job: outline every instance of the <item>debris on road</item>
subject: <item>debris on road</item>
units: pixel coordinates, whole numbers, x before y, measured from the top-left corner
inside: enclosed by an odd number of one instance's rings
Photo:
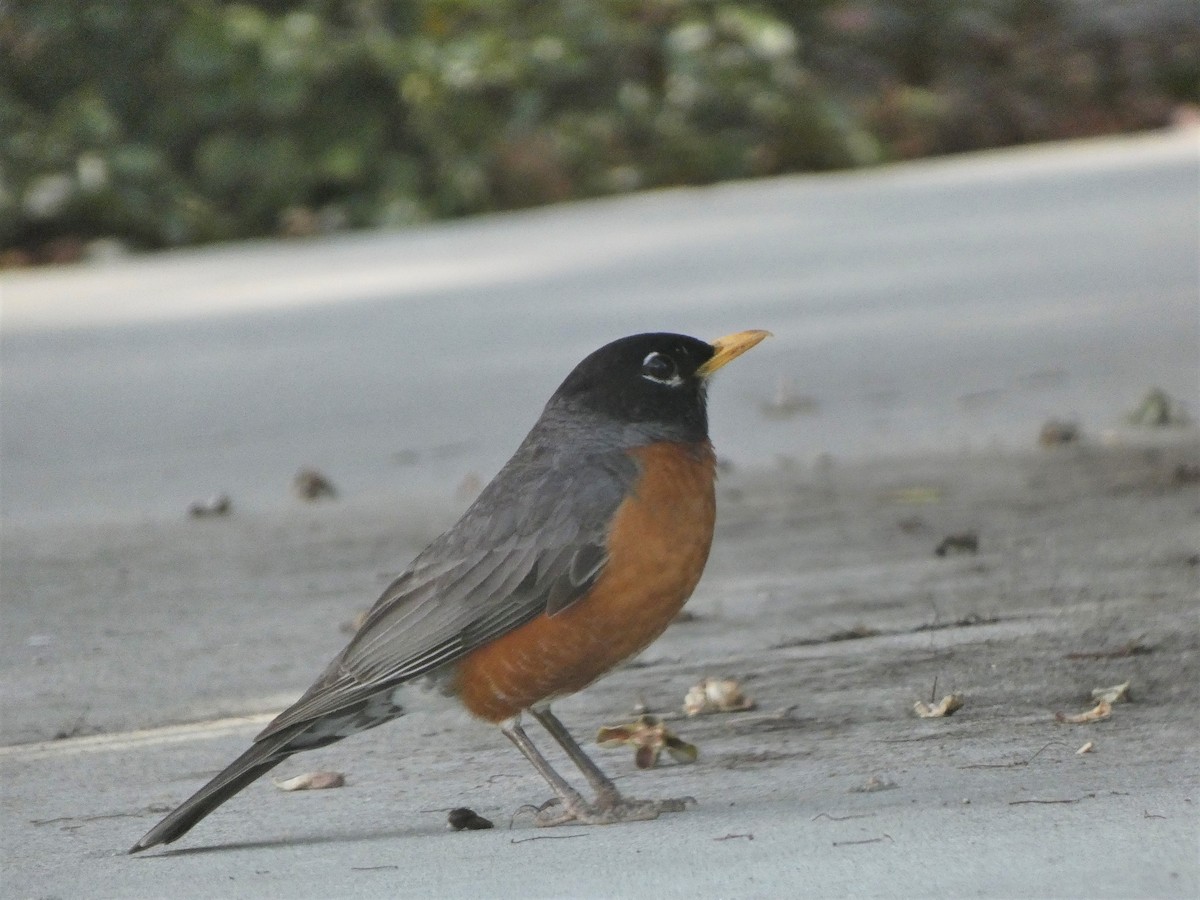
[[[958,534],[953,534],[945,537],[935,550],[935,556],[944,557],[951,553],[968,553],[973,554],[978,552],[979,546],[978,534],[974,532],[965,532]]]
[[[1127,423],[1139,427],[1156,427],[1179,426],[1189,424],[1190,418],[1182,408],[1181,404],[1160,388],[1155,387],[1150,390],[1136,408],[1126,416]]]
[[[336,490],[328,478],[323,474],[315,469],[309,468],[303,468],[294,476],[292,484],[293,490],[300,499],[307,501],[313,501],[325,498],[336,498]]]
[[[683,707],[688,716],[720,712],[730,712],[751,710],[755,708],[754,701],[745,696],[738,681],[731,679],[715,679],[705,678],[691,688],[685,696]]]
[[[861,785],[853,787],[849,789],[849,793],[871,793],[893,789],[899,787],[895,782],[872,775]]]
[[[342,773],[326,771],[316,771],[295,776],[287,779],[274,781],[275,787],[286,792],[309,790],[319,790],[339,788],[345,785],[345,777]]]
[[[948,717],[963,706],[964,700],[961,694],[956,693],[945,696],[938,704],[934,705],[920,700],[915,702],[913,708],[916,714],[922,718],[941,718]]]
[[[663,749],[677,762],[683,764],[695,762],[698,757],[698,750],[695,746],[680,739],[655,717],[650,715],[642,715],[633,723],[615,726],[606,726],[599,729],[596,740],[601,747],[610,747],[628,744],[636,748],[635,761],[638,768],[646,769],[656,766]]]
[[[1074,421],[1051,419],[1044,423],[1039,432],[1038,443],[1042,446],[1048,448],[1078,442],[1081,436],[1081,429],[1078,423]]]
[[[493,828],[495,824],[490,820],[481,816],[471,809],[464,806],[450,810],[447,818],[448,826],[455,831],[468,830],[484,830]]]
[[[1129,680],[1120,684],[1104,688],[1097,688],[1092,690],[1091,695],[1092,699],[1096,701],[1105,701],[1111,704],[1119,702],[1129,702],[1131,699],[1129,692],[1130,684]]]
[[[1110,701],[1101,699],[1094,708],[1082,713],[1069,715],[1061,712],[1056,712],[1055,717],[1058,722],[1066,724],[1088,724],[1108,719],[1112,713],[1112,706]]]
[[[187,511],[188,516],[194,518],[227,516],[232,510],[232,503],[230,497],[226,494],[216,494],[204,500],[197,500],[189,505]]]
[[[1147,654],[1154,652],[1154,647],[1142,643],[1138,640],[1132,640],[1112,650],[1078,651],[1065,654],[1065,659],[1076,660],[1114,659]]]

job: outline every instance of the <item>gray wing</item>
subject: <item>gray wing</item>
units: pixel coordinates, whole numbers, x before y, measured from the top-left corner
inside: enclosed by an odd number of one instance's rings
[[[298,702],[279,716],[255,740],[260,740],[285,728],[348,708],[372,695],[439,668],[544,612],[554,614],[584,595],[601,574],[607,558],[605,546],[612,517],[637,478],[637,463],[620,450],[570,460],[537,451],[535,446],[521,448],[453,528],[434,541],[382,594],[351,642]]]

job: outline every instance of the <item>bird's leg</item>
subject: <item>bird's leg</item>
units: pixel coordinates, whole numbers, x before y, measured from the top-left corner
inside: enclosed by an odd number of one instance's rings
[[[694,798],[688,797],[676,799],[652,800],[637,800],[624,798],[610,778],[598,767],[578,744],[566,728],[547,707],[528,710],[531,714],[559,744],[585,777],[596,793],[596,801],[594,805],[575,815],[574,820],[583,824],[604,824],[626,821],[657,818],[660,813],[683,811],[689,801],[695,803]]]
[[[554,825],[576,820],[581,816],[586,817],[588,806],[581,795],[553,768],[532,742],[521,726],[519,718],[514,718],[500,725],[500,729],[504,735],[508,737],[551,787],[562,807],[561,813],[545,815],[550,810],[545,806],[539,812],[538,825]]]
[[[610,806],[620,802],[622,797],[614,782],[603,772],[577,743],[563,724],[551,711],[548,706],[540,709],[532,708],[528,711],[560,745],[571,760],[585,777],[596,794],[597,804]]]

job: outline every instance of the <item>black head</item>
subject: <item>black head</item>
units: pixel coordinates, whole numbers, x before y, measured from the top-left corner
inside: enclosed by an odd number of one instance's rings
[[[551,398],[548,407],[579,409],[625,424],[646,426],[647,430],[687,441],[698,441],[707,438],[705,390],[708,377],[719,368],[766,337],[768,332],[750,331],[728,336],[711,344],[688,336],[666,333],[639,334],[612,342],[595,351],[578,364]]]

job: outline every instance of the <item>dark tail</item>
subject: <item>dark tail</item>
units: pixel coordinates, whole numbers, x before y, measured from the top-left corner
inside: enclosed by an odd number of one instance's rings
[[[215,809],[294,753],[303,749],[310,749],[313,745],[289,746],[298,735],[293,731],[275,735],[256,743],[203,787],[158,823],[130,849],[129,853],[136,853],[159,844],[171,843],[183,835]]]
[[[128,852],[136,853],[154,846],[175,841],[227,800],[295,753],[327,746],[351,734],[372,728],[402,714],[404,709],[391,701],[391,690],[396,686],[385,684],[378,693],[354,696],[314,716],[304,714],[312,710],[304,704],[325,689],[327,683],[322,678],[295,704],[277,717],[258,736],[251,747],[142,837]]]

